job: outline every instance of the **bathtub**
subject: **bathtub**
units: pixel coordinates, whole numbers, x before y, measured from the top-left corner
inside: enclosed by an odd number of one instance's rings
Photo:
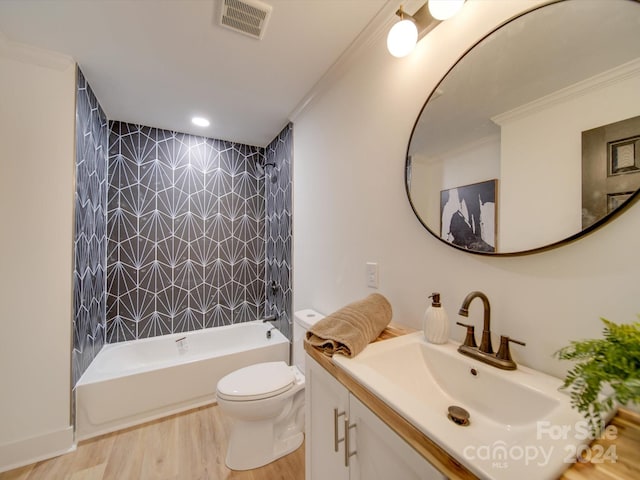
[[[216,385],[220,378],[234,370],[255,363],[269,361],[289,361],[289,341],[277,330],[272,330],[270,339],[266,333],[273,325],[257,321],[234,325],[105,345],[78,381],[75,389],[76,409],[76,442],[189,409],[215,402]]]

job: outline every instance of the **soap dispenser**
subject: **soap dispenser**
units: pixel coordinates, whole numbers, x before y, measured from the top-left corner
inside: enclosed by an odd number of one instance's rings
[[[449,337],[449,323],[448,316],[440,301],[440,293],[434,293],[427,298],[432,299],[432,303],[427,308],[424,315],[423,325],[424,337],[428,342],[436,344],[442,344],[447,342]]]

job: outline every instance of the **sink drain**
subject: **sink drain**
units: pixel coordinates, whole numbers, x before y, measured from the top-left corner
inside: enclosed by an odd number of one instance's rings
[[[453,422],[458,425],[463,426],[468,426],[470,423],[469,416],[470,418],[469,412],[463,408],[458,406],[453,405],[448,408],[448,418]]]

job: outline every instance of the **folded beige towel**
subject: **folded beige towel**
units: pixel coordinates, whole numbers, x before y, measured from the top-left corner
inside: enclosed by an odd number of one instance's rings
[[[390,303],[383,295],[375,293],[362,300],[351,303],[319,321],[308,330],[306,334],[307,341],[315,347],[321,349],[324,354],[328,356],[339,353],[349,357],[354,357],[379,336],[389,323],[392,317],[392,309]]]

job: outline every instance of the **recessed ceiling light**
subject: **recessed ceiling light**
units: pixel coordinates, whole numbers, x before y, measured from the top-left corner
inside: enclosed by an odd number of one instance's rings
[[[202,127],[206,127],[210,125],[210,123],[208,119],[201,117],[193,117],[192,119],[192,123],[198,126]]]

